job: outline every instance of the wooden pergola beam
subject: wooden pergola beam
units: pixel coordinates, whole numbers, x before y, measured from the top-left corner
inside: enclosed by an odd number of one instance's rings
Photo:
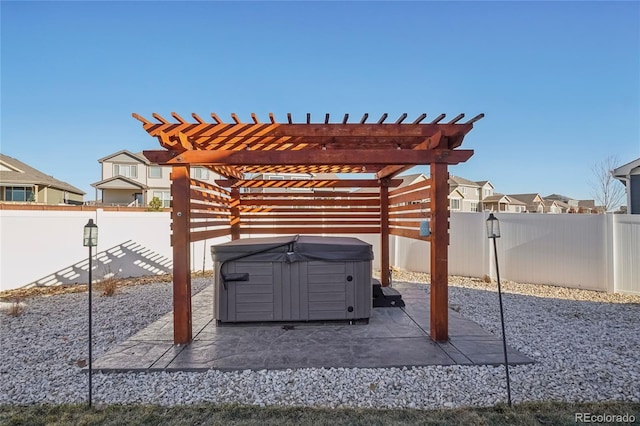
[[[215,151],[201,150],[187,151],[178,153],[166,151],[143,151],[144,156],[153,163],[171,165],[181,164],[202,165],[267,165],[278,164],[283,166],[290,165],[351,165],[355,166],[364,164],[379,165],[417,165],[435,163],[456,164],[467,161],[473,154],[473,150],[450,150],[446,149],[424,150],[371,150],[346,149],[342,150],[313,150],[253,151]]]
[[[413,166],[405,166],[392,165],[383,167],[380,171],[378,171],[376,176],[380,179],[384,179],[396,176],[412,167]],[[432,146],[439,144],[443,137],[442,131],[438,131],[422,142],[413,149],[427,149]],[[425,115],[418,118],[419,119],[424,119],[426,116],[426,114],[422,114]]]
[[[324,179],[312,180],[267,180],[255,179],[241,180],[219,179],[214,182],[219,186],[227,188],[236,186],[247,188],[314,188],[318,189],[325,188],[377,188],[381,185],[378,179],[350,179],[328,180]],[[402,179],[390,179],[388,182],[388,187],[397,187],[402,183]]]
[[[365,137],[369,138],[386,137],[396,137],[400,138],[413,137],[428,137],[441,130],[445,136],[461,133],[467,134],[473,127],[473,123],[437,123],[415,124],[391,123],[385,124],[363,123],[311,124],[263,123],[203,123],[170,123],[165,120],[165,122],[157,123],[146,122],[143,126],[151,136],[156,136],[162,132],[170,136],[174,136],[181,132],[189,136],[211,136],[228,137],[232,135],[240,136],[271,137],[337,138],[352,137]]]

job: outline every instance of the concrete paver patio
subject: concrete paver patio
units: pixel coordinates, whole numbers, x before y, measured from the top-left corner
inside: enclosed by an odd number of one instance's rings
[[[223,370],[352,367],[364,368],[439,365],[471,365],[500,364],[504,361],[502,340],[453,310],[449,310],[449,343],[435,343],[429,337],[429,295],[427,290],[411,283],[394,283],[394,288],[402,294],[406,308],[373,308],[369,324],[325,323],[291,323],[286,327],[281,323],[217,325],[213,318],[213,286],[208,287],[192,298],[194,340],[190,345],[173,346],[173,331],[172,312],[118,345],[93,363],[93,369],[106,372],[141,371],[200,371],[212,369]],[[515,350],[508,348],[509,364],[530,363],[534,361]]]

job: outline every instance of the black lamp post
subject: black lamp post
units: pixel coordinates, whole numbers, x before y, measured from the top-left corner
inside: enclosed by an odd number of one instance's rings
[[[499,220],[495,217],[493,213],[490,213],[486,223],[488,238],[493,240],[494,251],[498,289],[502,334],[504,357],[504,362],[506,373],[508,403],[510,407],[512,404],[511,399],[509,369],[508,361],[506,340],[502,298],[500,276],[499,272],[497,248],[496,239],[501,237],[500,236]]]
[[[89,406],[92,406],[92,248],[98,245],[98,226],[94,223],[93,219],[89,219],[88,223],[84,227],[83,242],[83,246],[89,247],[88,282],[89,304],[89,353],[88,358],[89,396]]]

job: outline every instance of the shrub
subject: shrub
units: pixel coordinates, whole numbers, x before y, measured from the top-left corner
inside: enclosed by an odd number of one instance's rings
[[[8,308],[6,312],[8,316],[16,317],[21,316],[24,312],[25,305],[22,302],[21,298],[16,298],[11,301],[11,305]]]
[[[161,211],[162,209],[162,201],[157,197],[153,197],[149,203],[148,206],[147,211]]]

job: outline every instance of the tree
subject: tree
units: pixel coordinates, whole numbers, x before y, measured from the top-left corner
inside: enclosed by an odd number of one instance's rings
[[[614,178],[613,174],[613,170],[618,166],[619,162],[615,156],[608,156],[600,162],[594,165],[592,170],[595,180],[592,184],[592,193],[597,205],[603,206],[607,212],[619,207],[622,203],[626,194],[625,189],[621,182]]]
[[[158,198],[160,197],[153,197],[151,201],[149,203],[147,210],[150,211],[161,211],[162,209],[162,201]]]

